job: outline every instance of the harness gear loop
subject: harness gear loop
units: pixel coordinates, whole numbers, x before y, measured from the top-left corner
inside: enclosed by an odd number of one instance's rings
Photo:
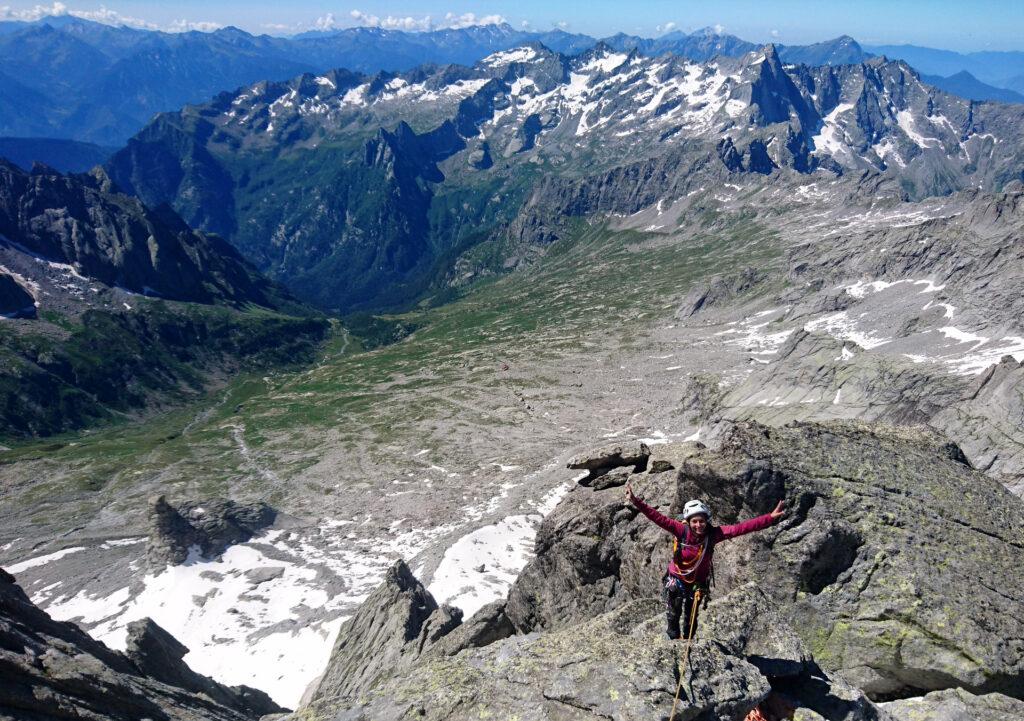
[[[694,633],[697,611],[702,594],[699,588],[695,590],[688,635],[686,647],[684,653],[683,666],[687,665]],[[684,676],[681,668],[680,673],[680,678],[675,696],[669,721],[674,721]]]

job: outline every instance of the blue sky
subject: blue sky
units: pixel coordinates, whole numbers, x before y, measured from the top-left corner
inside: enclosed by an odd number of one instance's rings
[[[503,19],[515,26],[541,30],[556,27],[601,37],[620,31],[652,37],[672,29],[688,31],[712,25],[749,40],[804,44],[848,33],[867,45],[908,43],[964,51],[987,50],[1024,50],[1024,3],[1017,0],[958,2],[947,0],[851,0],[808,2],[804,0],[646,0],[637,3],[620,0],[587,0],[583,2],[548,0],[485,1],[449,0],[356,0],[353,4],[307,0],[181,0],[161,3],[150,0],[104,0],[104,4],[67,0],[63,3],[44,3],[20,0],[0,0],[0,18],[31,18],[47,12],[67,13],[164,29],[205,28],[232,24],[252,32],[283,34],[322,25],[344,26],[366,24],[415,29]]]

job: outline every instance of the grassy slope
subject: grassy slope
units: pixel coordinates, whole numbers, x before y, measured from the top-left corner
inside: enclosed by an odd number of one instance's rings
[[[37,323],[57,325],[65,333],[54,335],[34,326],[22,333],[0,326],[0,438],[49,435],[127,417],[161,398],[178,403],[201,393],[211,372],[219,373],[232,368],[249,368],[306,361],[325,334],[327,323],[320,317],[295,317],[257,307],[244,309],[140,299],[131,313],[90,310],[73,319],[45,310]]]

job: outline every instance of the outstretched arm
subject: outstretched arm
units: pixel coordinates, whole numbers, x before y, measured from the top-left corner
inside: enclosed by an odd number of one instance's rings
[[[779,501],[776,507],[772,512],[732,525],[728,525],[719,527],[721,534],[720,540],[725,540],[738,537],[746,534],[762,530],[771,526],[785,515],[784,505],[784,501]]]
[[[686,527],[684,523],[670,518],[666,516],[647,504],[641,499],[633,493],[631,483],[627,483],[625,491],[627,501],[636,506],[640,511],[644,515],[650,520],[664,530],[674,535],[679,536],[683,534]]]

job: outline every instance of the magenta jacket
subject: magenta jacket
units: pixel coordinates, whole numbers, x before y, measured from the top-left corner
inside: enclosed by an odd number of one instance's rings
[[[677,542],[667,570],[669,574],[688,583],[705,583],[711,574],[713,566],[712,558],[715,545],[721,541],[734,538],[770,527],[774,522],[770,513],[733,525],[719,526],[708,526],[708,543],[688,543],[690,532],[688,525],[684,522],[669,518],[647,504],[637,496],[631,495],[630,500],[647,518],[676,538]],[[685,574],[679,568],[691,566],[702,552],[703,556],[689,575]]]

